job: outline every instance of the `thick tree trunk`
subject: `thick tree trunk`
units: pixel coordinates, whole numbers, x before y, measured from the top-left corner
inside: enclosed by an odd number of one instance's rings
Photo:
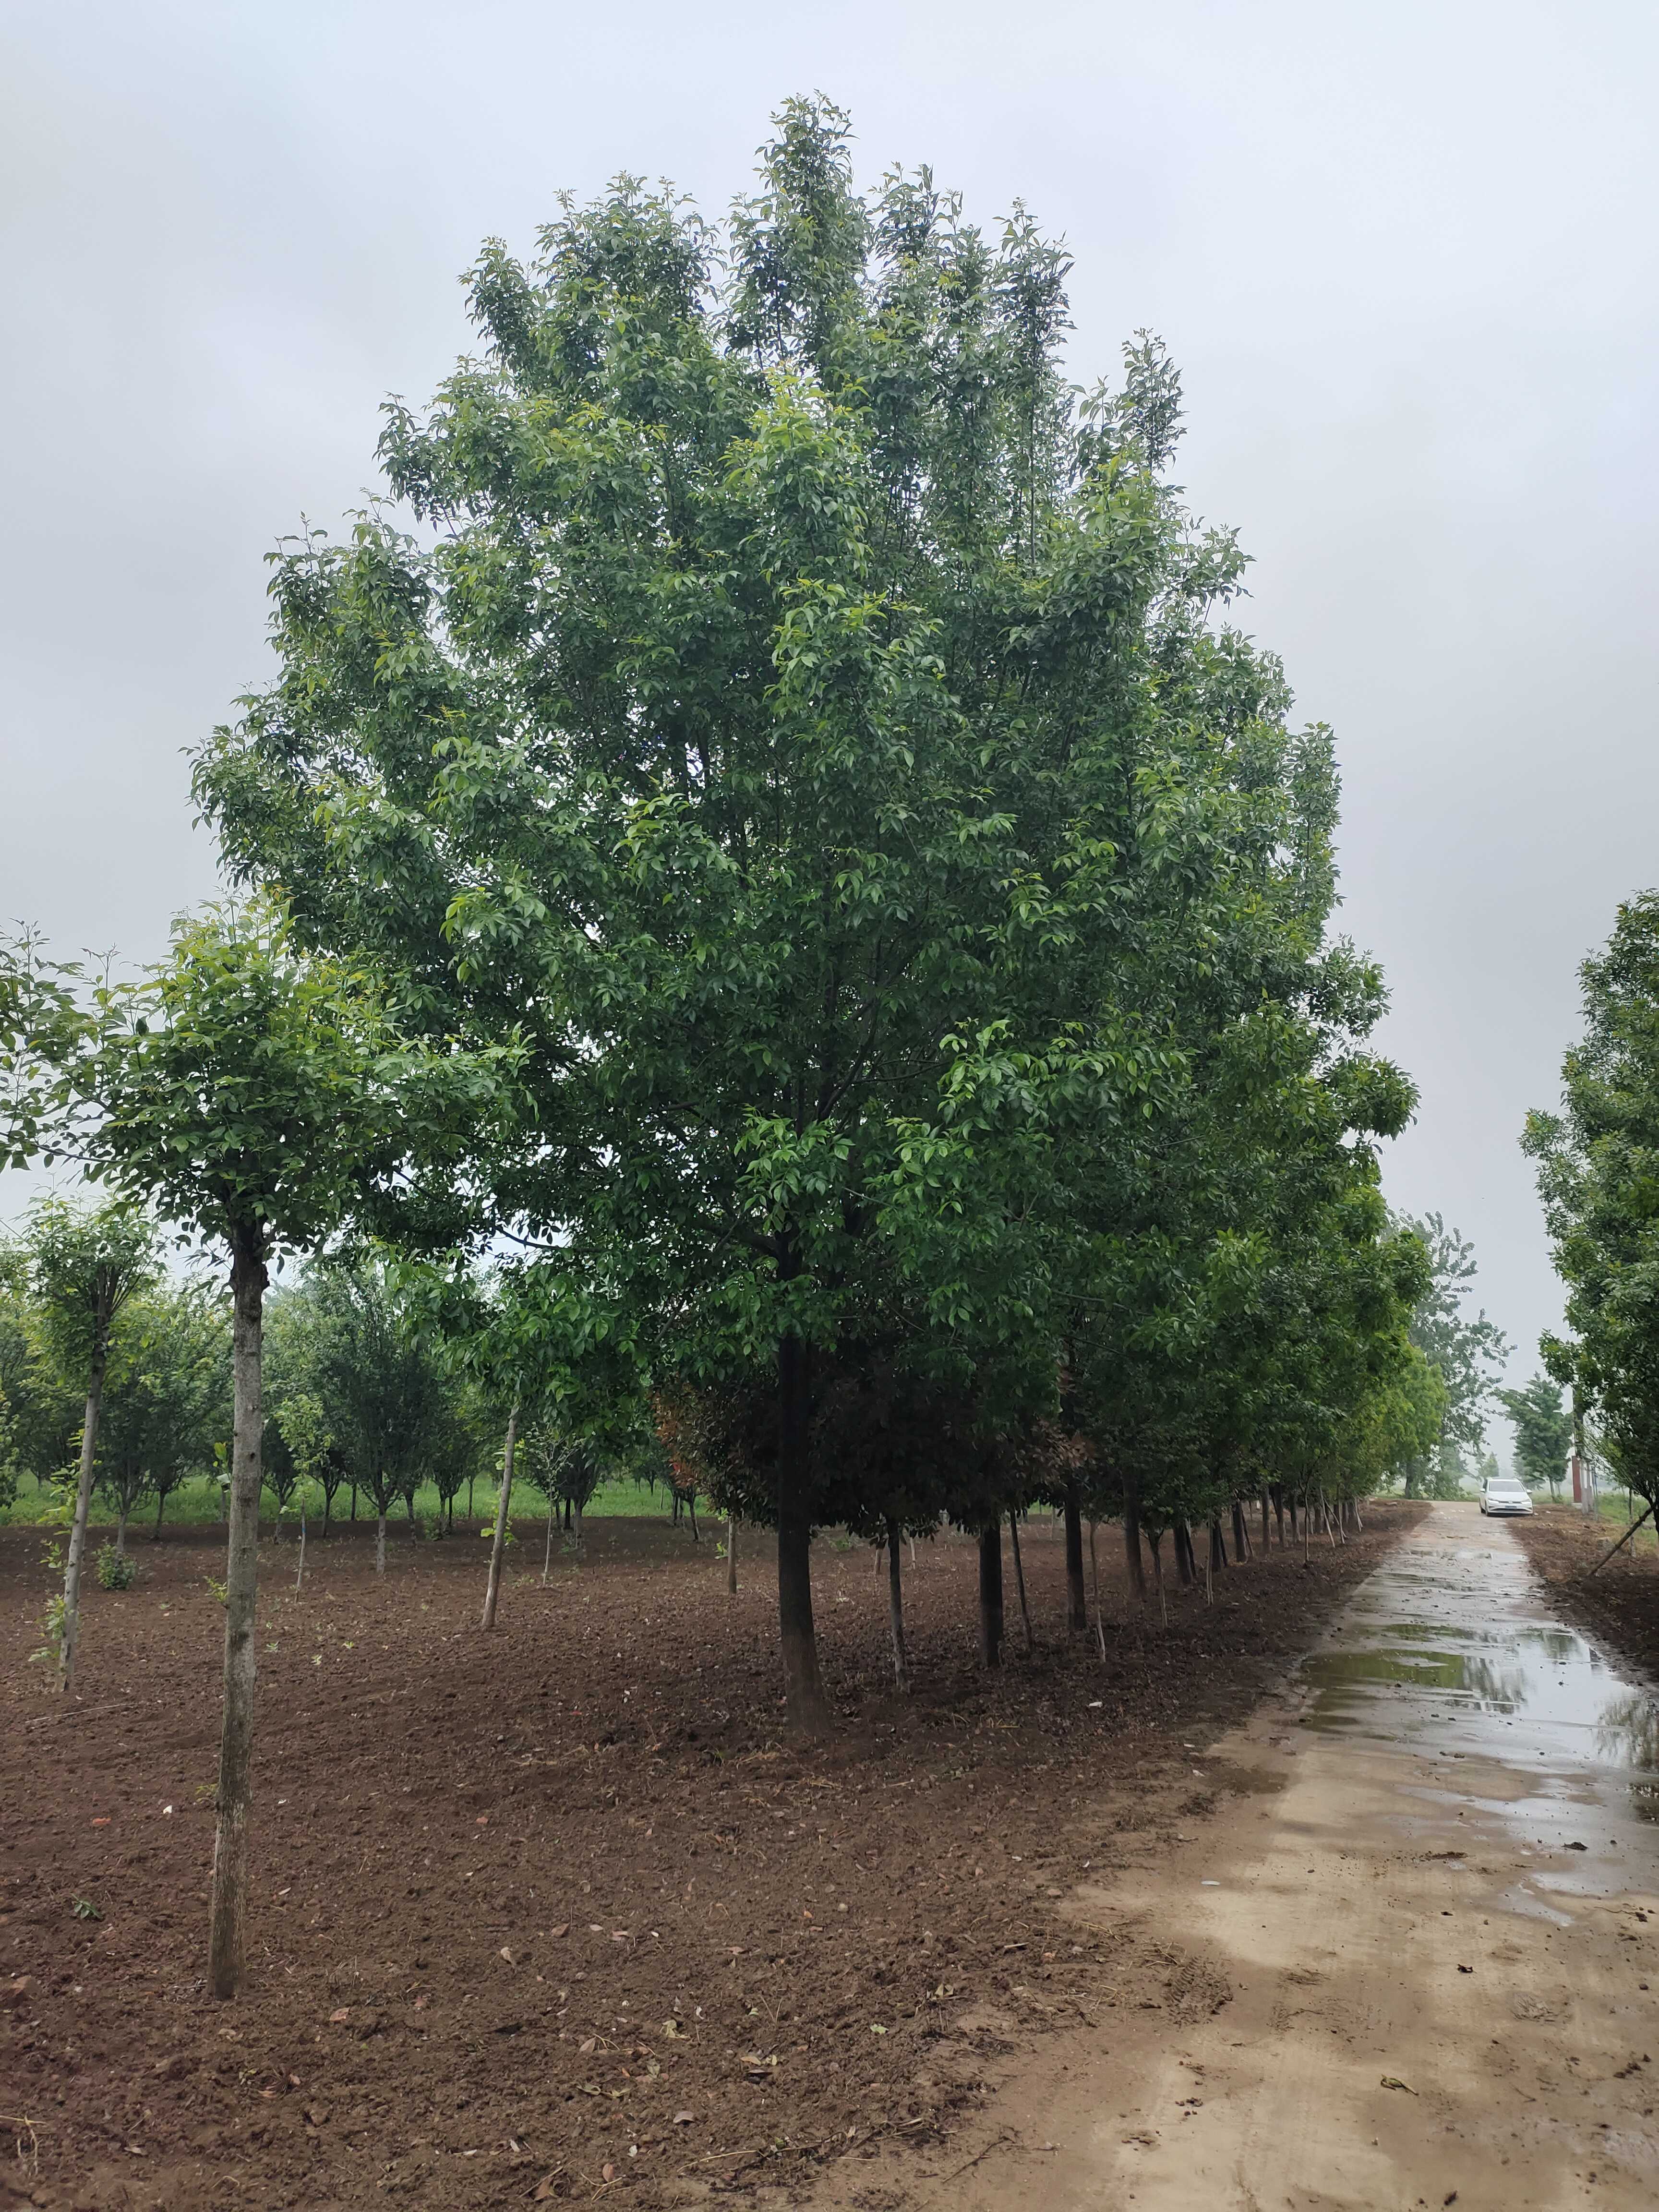
[[[1231,1511],[1234,1540],[1234,1555],[1237,1561],[1242,1563],[1251,1557],[1251,1548],[1242,1501],[1236,1498],[1232,1502]]]
[[[1124,1486],[1123,1535],[1126,1560],[1131,1588],[1138,1601],[1144,1606],[1147,1595],[1145,1573],[1140,1545],[1139,1485],[1127,1479]]]
[[[486,1593],[481,1625],[483,1631],[491,1631],[495,1626],[509,1512],[520,1407],[515,1402],[510,1413],[506,1433],[502,1473],[493,1537]]]
[[[736,1595],[738,1589],[736,1537],[737,1534],[737,1522],[735,1515],[728,1515],[726,1536],[726,1589],[728,1594]]]
[[[1228,1558],[1219,1516],[1212,1516],[1209,1523],[1209,1553],[1212,1573],[1227,1568]]]
[[[1276,1488],[1273,1494],[1279,1547],[1282,1550],[1285,1544],[1285,1497],[1282,1488]]]
[[[778,1356],[780,1417],[777,1509],[779,1626],[789,1723],[809,1734],[828,1734],[831,1716],[820,1674],[813,1616],[811,1566],[811,1504],[807,1458],[809,1408],[805,1347],[793,1335],[780,1340]]]
[[[100,1315],[94,1320],[94,1335],[84,1414],[80,1468],[65,1569],[64,1613],[59,1654],[59,1691],[66,1694],[71,1688],[79,1636],[79,1595],[93,1480],[94,1452],[107,1352],[108,1319]]]
[[[267,1280],[263,1229],[244,1225],[234,1234],[232,1266],[234,1414],[222,1716],[212,1881],[209,1982],[212,1995],[223,2001],[236,1995],[244,1971],[248,1878],[248,1826],[252,1797],[258,1512],[261,1483],[263,1293]]]
[[[910,1682],[903,1614],[900,1533],[896,1522],[890,1516],[887,1522],[888,1583],[890,1624],[896,1686],[902,1694],[909,1692]]]
[[[1267,1490],[1264,1488],[1261,1491],[1259,1498],[1261,1527],[1261,1547],[1264,1556],[1271,1548],[1270,1504]]]
[[[1148,1534],[1147,1540],[1152,1557],[1154,1584],[1158,1601],[1161,1620],[1167,1627],[1168,1615],[1161,1557],[1162,1531]]]
[[[1009,1516],[1009,1526],[1014,1565],[1017,1590],[1021,1612],[1024,1647],[1028,1658],[1034,1653],[1034,1643],[1018,1532],[1017,1514],[1011,1510]]]
[[[155,1522],[152,1538],[153,1541],[157,1542],[161,1541],[162,1522],[167,1492],[163,1492],[158,1497]]]
[[[126,1547],[126,1529],[129,1510],[124,1501],[118,1504],[118,1516],[115,1548],[118,1555],[125,1558]]]
[[[1000,1519],[979,1536],[979,1622],[981,1664],[988,1669],[1000,1665],[1005,1625],[1001,1534]]]
[[[1087,1633],[1087,1602],[1085,1577],[1080,1500],[1077,1485],[1073,1480],[1066,1484],[1064,1507],[1068,1630],[1074,1633]]]
[[[386,1526],[387,1516],[384,1509],[377,1511],[375,1569],[377,1575],[384,1575],[386,1562]]]

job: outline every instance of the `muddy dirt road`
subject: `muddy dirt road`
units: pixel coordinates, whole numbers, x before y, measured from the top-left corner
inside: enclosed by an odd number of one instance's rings
[[[1158,1866],[1070,1896],[1066,1910],[1084,1927],[1191,1954],[1232,1991],[1224,2004],[1184,2026],[1121,2010],[1007,2061],[978,2127],[931,2154],[895,2154],[825,2177],[817,2206],[995,2212],[1131,2207],[1143,2212],[1368,2212],[1651,2207],[1659,2186],[1659,1704],[1576,1631],[1553,1619],[1511,1529],[1468,1507],[1439,1507],[1360,1588],[1285,1692],[1201,1757],[1194,1772],[1228,1800]],[[1005,2025],[988,2015],[968,2030],[993,2039]]]

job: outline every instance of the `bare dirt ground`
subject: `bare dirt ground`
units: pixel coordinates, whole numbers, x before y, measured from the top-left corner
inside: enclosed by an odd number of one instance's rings
[[[1564,1504],[1540,1507],[1532,1518],[1514,1522],[1534,1571],[1550,1592],[1552,1601],[1568,1616],[1601,1636],[1651,1677],[1659,1678],[1659,1564],[1651,1522],[1586,1580],[1587,1573],[1624,1532],[1615,1522],[1589,1521],[1577,1509]]]
[[[1153,1884],[1188,1837],[1254,1815],[1204,1753],[1275,1683],[1419,1508],[1390,1506],[1347,1548],[1274,1553],[1219,1577],[1216,1604],[1171,1592],[1168,1628],[1127,1605],[1110,1532],[1102,1531],[1108,1655],[1066,1644],[1060,1542],[1034,1527],[1024,1545],[1038,1649],[1024,1656],[1011,1577],[1011,1662],[989,1680],[974,1668],[973,1548],[955,1540],[922,1547],[909,1586],[917,1695],[901,1704],[887,1692],[884,1595],[869,1551],[817,1547],[820,1635],[842,1731],[810,1749],[783,1735],[763,1547],[750,1545],[732,1601],[711,1545],[651,1521],[594,1525],[586,1563],[539,1587],[540,1544],[525,1529],[495,1637],[477,1632],[483,1546],[398,1542],[379,1583],[367,1541],[313,1545],[304,1592],[293,1592],[293,1546],[264,1547],[251,1987],[230,2007],[202,1990],[223,1615],[205,1581],[220,1563],[212,1529],[137,1551],[145,1571],[129,1594],[90,1593],[78,1697],[64,1710],[27,1658],[50,1581],[35,1531],[0,1531],[0,2203],[82,2208],[484,2208],[617,2195],[641,2208],[736,2191],[761,2203],[796,2197],[832,2160],[849,2203],[891,2205],[885,2146],[925,2142],[949,2163],[1011,2047],[1042,2049],[1037,2079],[1060,2078],[1068,2027],[1105,2020],[1125,2047],[1170,2049],[1228,2002],[1233,1978],[1202,1928],[1166,1929],[1150,1913],[1091,1913],[1092,1884]]]
[[[975,2024],[1004,2042],[994,2093],[941,2154],[880,2148],[860,2183],[842,2166],[822,2178],[813,2204],[870,2212],[1066,2212],[1085,2206],[1164,2212],[1396,2212],[1428,2205],[1499,2212],[1595,2205],[1631,2212],[1659,2201],[1659,1799],[1654,1702],[1540,1602],[1510,1524],[1483,1522],[1474,1507],[1437,1507],[1343,1610],[1290,1696],[1268,1699],[1197,1762],[1222,1808],[1212,1820],[1186,1823],[1154,1862],[1073,1885],[1063,1908],[1078,1936],[1095,1946],[1187,1960],[1188,1986],[1228,2000],[1168,2004],[1155,2014],[1088,2004],[1089,2021],[1031,2049],[1011,2007],[981,2006]]]

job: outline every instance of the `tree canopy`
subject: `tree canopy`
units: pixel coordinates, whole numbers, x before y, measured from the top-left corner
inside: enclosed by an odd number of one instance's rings
[[[1555,1383],[1572,1383],[1575,1411],[1581,1415],[1593,1405],[1623,1480],[1650,1503],[1659,1497],[1659,1218],[1653,1195],[1659,1184],[1659,892],[1648,891],[1620,906],[1608,945],[1582,965],[1584,1036],[1565,1057],[1561,1109],[1529,1115],[1522,1144],[1538,1164],[1539,1185],[1557,1267],[1565,1283],[1571,1344],[1544,1341],[1545,1363]]]
[[[1179,378],[1156,340],[1132,340],[1119,382],[1079,395],[1063,375],[1067,256],[1019,210],[989,236],[923,171],[854,189],[846,117],[821,100],[787,106],[751,196],[722,228],[632,177],[550,224],[528,265],[488,244],[469,285],[482,344],[422,412],[393,402],[380,449],[389,493],[340,544],[314,533],[283,550],[271,580],[279,678],[198,757],[195,787],[235,873],[287,901],[297,943],[381,976],[410,1033],[522,1051],[523,1115],[468,1163],[477,1231],[520,1238],[578,1340],[629,1344],[645,1387],[762,1395],[771,1439],[748,1452],[746,1496],[779,1528],[781,1628],[793,1711],[822,1716],[805,1548],[815,1522],[869,1512],[839,1378],[880,1368],[895,1405],[949,1394],[979,1465],[1057,1408],[1068,1362],[1109,1395],[1091,1418],[1107,1454],[1155,1432],[1212,1466],[1280,1449],[1328,1466],[1369,1391],[1395,1387],[1404,1279],[1376,1200],[1374,1144],[1410,1113],[1410,1085],[1362,1048],[1383,1000],[1376,970],[1328,936],[1337,791],[1328,733],[1292,730],[1282,671],[1226,620],[1244,565],[1231,534],[1195,526],[1168,476],[1182,413]],[[1244,1369],[1200,1388],[1202,1362],[1237,1356]],[[995,1515],[1001,1477],[959,1510]]]

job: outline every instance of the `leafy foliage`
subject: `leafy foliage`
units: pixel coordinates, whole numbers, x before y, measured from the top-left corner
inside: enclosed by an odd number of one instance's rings
[[[1659,1210],[1654,1200],[1659,1188],[1659,893],[1649,891],[1621,906],[1607,949],[1582,965],[1584,1037],[1565,1058],[1561,1111],[1529,1115],[1522,1146],[1538,1163],[1539,1185],[1557,1267],[1566,1285],[1571,1345],[1547,1339],[1541,1348],[1552,1381],[1572,1385],[1574,1410],[1581,1415],[1593,1407],[1621,1478],[1650,1502],[1659,1497]]]
[[[1522,1389],[1504,1389],[1498,1395],[1515,1428],[1515,1462],[1522,1480],[1533,1487],[1547,1482],[1553,1497],[1561,1480],[1574,1434],[1571,1413],[1564,1406],[1560,1387],[1546,1374],[1535,1375]]]

